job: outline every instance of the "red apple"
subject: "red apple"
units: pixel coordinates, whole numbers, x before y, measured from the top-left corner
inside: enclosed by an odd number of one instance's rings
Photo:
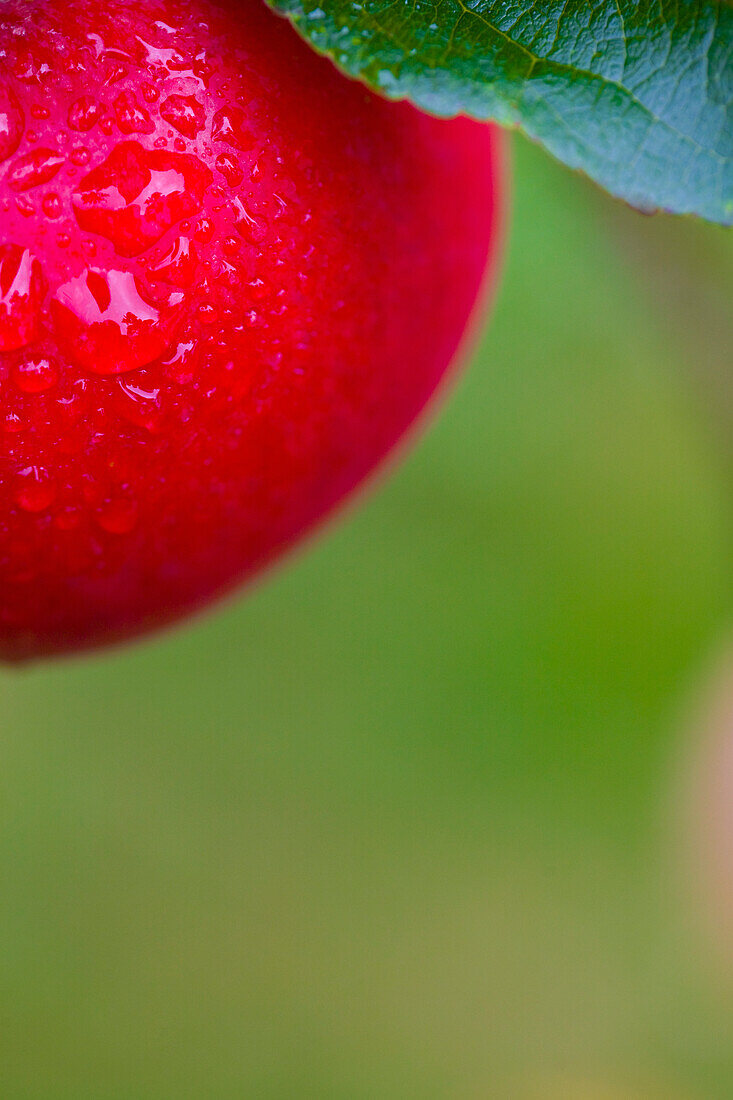
[[[311,51],[289,26],[255,0],[3,0],[0,20],[0,655],[17,659],[98,645],[167,623],[259,570],[321,518],[374,468],[420,412],[455,356],[497,244],[501,151],[495,129],[463,120],[441,121],[376,97]]]

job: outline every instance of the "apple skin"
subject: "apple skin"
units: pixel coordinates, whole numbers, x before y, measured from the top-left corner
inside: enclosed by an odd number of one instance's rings
[[[256,0],[5,0],[0,13],[0,657],[18,660],[97,646],[165,625],[261,570],[349,494],[391,449],[425,405],[454,358],[499,247],[503,148],[495,128],[462,120],[435,120],[404,104],[389,103],[344,78]]]

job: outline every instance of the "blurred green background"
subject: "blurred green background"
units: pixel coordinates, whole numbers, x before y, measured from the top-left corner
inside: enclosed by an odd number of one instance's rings
[[[507,265],[493,318],[471,367],[409,459],[353,513],[255,591],[171,635],[92,659],[0,673],[0,1094],[4,1100],[172,1100],[237,1098],[587,1100],[708,1100],[733,1096],[733,997],[687,916],[666,826],[675,760],[695,734],[680,718],[732,620],[733,576],[733,356],[733,238],[709,226],[632,214],[516,138],[513,211]]]

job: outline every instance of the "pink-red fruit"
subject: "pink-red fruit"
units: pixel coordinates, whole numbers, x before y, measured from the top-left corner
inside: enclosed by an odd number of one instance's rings
[[[343,77],[256,0],[7,0],[0,7],[0,654],[12,660],[93,646],[167,623],[262,568],[352,490],[395,443],[425,404],[455,355],[496,245],[499,152],[495,130],[464,121],[435,121],[407,105],[386,103]]]

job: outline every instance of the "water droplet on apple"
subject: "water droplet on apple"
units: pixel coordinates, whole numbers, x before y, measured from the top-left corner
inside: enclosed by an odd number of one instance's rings
[[[49,193],[42,199],[42,208],[47,217],[52,220],[58,218],[62,211],[62,205],[59,195],[55,193]]]
[[[8,175],[8,184],[14,191],[23,192],[42,184],[49,182],[54,177],[65,162],[65,158],[52,150],[45,148],[38,148],[16,160]]]
[[[255,217],[252,213],[244,204],[241,198],[237,194],[232,201],[235,227],[242,237],[254,244],[260,244],[267,238],[268,228],[266,223]]]
[[[142,428],[152,433],[156,432],[160,429],[162,417],[158,401],[160,394],[160,387],[139,380],[135,376],[135,382],[123,376],[119,381],[119,392],[115,407],[122,417],[134,426]]]
[[[106,66],[103,84],[110,85],[117,83],[122,79],[127,76],[129,71],[128,67],[118,60],[111,59]]]
[[[79,146],[72,149],[70,155],[70,159],[75,166],[79,167],[83,167],[88,164],[90,157],[89,150],[83,146]]]
[[[21,216],[28,218],[32,216],[35,212],[35,207],[31,198],[25,195],[20,195],[16,200],[16,207]]]
[[[216,227],[211,219],[204,217],[199,222],[196,228],[195,235],[196,240],[204,244],[209,244],[215,233]]]
[[[27,394],[37,394],[48,391],[57,384],[59,377],[58,363],[52,358],[38,357],[25,359],[12,370],[12,379],[18,389]]]
[[[98,234],[110,240],[119,254],[127,257],[136,256],[158,241],[173,225],[201,209],[206,189],[212,182],[212,172],[196,156],[144,149],[137,141],[127,141],[119,144],[103,164],[91,171],[81,182],[72,200],[77,221],[82,229]]]
[[[212,303],[208,302],[203,302],[198,305],[197,314],[200,323],[206,326],[211,326],[217,323],[220,319],[220,313]]]
[[[206,119],[205,110],[199,101],[193,96],[171,95],[161,104],[160,111],[161,117],[172,126],[181,134],[192,139],[205,127]]]
[[[80,276],[69,281],[57,290],[50,305],[58,336],[71,358],[94,374],[111,375],[135,370],[157,359],[171,343],[180,312],[182,295],[172,295],[168,302],[152,304],[143,297],[134,274],[116,270],[104,271],[88,268]]]
[[[102,116],[103,110],[97,101],[87,94],[74,101],[70,107],[68,113],[68,124],[71,129],[78,132],[86,132],[92,129]]]
[[[242,109],[233,105],[225,105],[216,112],[212,120],[212,136],[213,140],[227,143],[240,151],[248,151],[253,147],[255,139],[247,124],[247,116]]]
[[[176,383],[183,386],[189,384],[197,374],[200,362],[200,351],[198,341],[191,339],[179,343],[160,360],[167,378]]]
[[[248,284],[248,289],[250,297],[256,301],[260,301],[267,297],[271,294],[271,287],[260,278],[256,278]]]
[[[3,83],[0,87],[0,164],[16,151],[23,136],[25,121],[23,110],[14,92],[8,85]]]
[[[22,433],[26,426],[26,422],[16,412],[12,412],[6,414],[3,420],[3,430],[9,435],[13,436]]]
[[[47,287],[40,263],[28,250],[13,244],[0,245],[0,351],[16,350],[33,342],[38,336],[41,318],[41,308]]]
[[[198,268],[198,254],[194,244],[187,237],[181,236],[176,239],[165,254],[160,260],[149,267],[148,273],[151,278],[177,287],[184,288],[190,287],[194,282]]]
[[[224,177],[229,185],[234,187],[240,184],[244,177],[244,173],[237,158],[231,153],[225,152],[218,156],[215,163],[217,169]]]
[[[155,127],[147,110],[138,104],[131,92],[127,91],[118,95],[114,102],[114,111],[118,127],[125,134],[139,133],[148,134],[154,132]]]
[[[18,473],[14,490],[14,498],[19,507],[28,513],[39,513],[48,509],[55,499],[57,492],[56,484],[44,468],[37,466],[29,466]]]

